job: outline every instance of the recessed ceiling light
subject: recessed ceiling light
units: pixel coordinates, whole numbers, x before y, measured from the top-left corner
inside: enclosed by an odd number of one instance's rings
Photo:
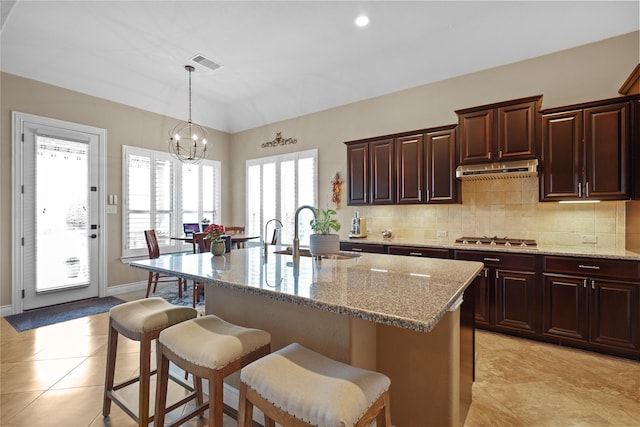
[[[360,27],[364,27],[368,25],[369,23],[369,19],[367,16],[363,15],[361,15],[356,18],[354,22],[356,26]]]

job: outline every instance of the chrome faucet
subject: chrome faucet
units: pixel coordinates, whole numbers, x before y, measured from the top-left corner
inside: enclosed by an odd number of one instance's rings
[[[293,248],[292,252],[294,264],[295,263],[299,262],[300,255],[299,242],[299,234],[298,217],[301,210],[305,209],[309,209],[313,212],[314,218],[318,219],[317,218],[316,208],[312,206],[308,205],[303,205],[298,207],[295,213],[294,222],[294,231]]]
[[[280,226],[280,228],[283,228],[283,225],[281,221],[275,218],[270,220],[265,224],[265,228],[263,238],[262,236],[264,253],[265,258],[266,258],[268,250],[268,244],[266,239],[267,233],[267,228],[270,222],[276,221]]]

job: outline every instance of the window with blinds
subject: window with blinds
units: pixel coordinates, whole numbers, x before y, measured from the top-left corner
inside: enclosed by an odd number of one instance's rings
[[[133,147],[123,146],[123,199],[122,203],[123,217],[123,256],[138,256],[147,254],[144,230],[155,229],[159,245],[162,253],[186,250],[185,243],[169,238],[173,236],[183,235],[182,224],[186,222],[200,222],[203,217],[215,223],[221,223],[220,211],[221,166],[219,161],[205,160],[196,165],[186,165],[173,158],[167,153]]]
[[[247,234],[260,235],[264,234],[264,226],[270,219],[277,218],[283,223],[283,229],[280,235],[279,244],[292,244],[294,235],[294,219],[296,209],[302,205],[317,206],[318,195],[317,186],[317,149],[305,151],[257,159],[247,160],[246,165],[246,180],[247,210],[246,226]],[[308,210],[303,210],[299,219],[300,245],[308,245],[311,232],[308,225],[313,216]],[[269,233],[272,233],[273,222],[269,227]],[[267,241],[271,241],[271,236],[265,236]]]

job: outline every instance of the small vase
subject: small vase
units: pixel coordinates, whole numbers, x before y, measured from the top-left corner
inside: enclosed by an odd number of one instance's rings
[[[310,237],[310,251],[312,255],[331,255],[338,254],[340,250],[340,236],[336,234],[311,234]]]
[[[210,249],[212,254],[217,256],[222,255],[225,253],[225,242],[223,241],[219,241],[215,242],[212,242],[211,245]]]

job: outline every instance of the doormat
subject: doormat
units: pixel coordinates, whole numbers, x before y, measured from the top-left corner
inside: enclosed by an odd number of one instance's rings
[[[26,311],[22,313],[4,317],[14,328],[17,332],[21,332],[36,328],[105,312],[114,306],[124,302],[122,299],[111,296],[100,298],[92,298],[43,308]]]

